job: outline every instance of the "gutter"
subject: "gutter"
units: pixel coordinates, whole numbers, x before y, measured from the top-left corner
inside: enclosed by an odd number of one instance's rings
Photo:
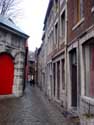
[[[65,78],[66,92],[66,109],[68,109],[68,84],[67,75],[68,77],[67,73],[68,69],[67,68],[68,64],[66,63],[68,62],[67,59],[67,48],[68,34],[68,9],[67,11],[68,7],[67,3],[68,5],[68,0],[66,0],[66,8],[65,21],[65,27],[66,25],[65,30]]]

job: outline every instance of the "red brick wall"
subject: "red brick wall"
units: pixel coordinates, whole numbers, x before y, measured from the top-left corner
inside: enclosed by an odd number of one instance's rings
[[[91,10],[93,6],[93,0],[84,0],[84,19],[85,19],[83,23],[80,25],[74,30],[71,29],[75,26],[76,22],[77,10],[76,12],[77,6],[77,0],[71,0],[73,1],[69,0],[68,1],[68,43],[72,41],[79,35],[93,24],[94,24],[94,13],[91,12]]]

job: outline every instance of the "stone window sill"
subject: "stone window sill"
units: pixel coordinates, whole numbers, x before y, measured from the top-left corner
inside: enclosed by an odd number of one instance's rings
[[[91,10],[92,13],[94,13],[94,5]]]
[[[84,21],[86,19],[82,18],[72,29],[72,31],[79,27]]]
[[[94,99],[90,97],[84,96],[81,97],[81,98],[84,102],[89,104],[89,103],[93,105],[94,105]]]

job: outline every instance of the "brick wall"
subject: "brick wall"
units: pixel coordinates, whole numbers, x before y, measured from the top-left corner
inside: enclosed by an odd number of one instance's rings
[[[72,42],[73,40],[87,29],[94,24],[94,13],[92,12],[91,12],[93,5],[93,0],[86,0],[82,1],[84,2],[83,6],[84,4],[84,18],[83,16],[84,20],[81,22],[83,23],[78,24],[80,25],[75,28],[72,28],[78,23],[76,23],[77,9],[76,11],[77,7],[77,0],[72,0],[72,3],[71,0],[68,0],[68,43]]]

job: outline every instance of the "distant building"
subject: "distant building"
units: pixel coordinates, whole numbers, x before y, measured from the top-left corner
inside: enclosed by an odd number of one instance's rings
[[[34,79],[35,82],[35,53],[29,51],[28,58],[28,79],[29,81],[33,79]]]
[[[25,85],[26,69],[26,58],[27,54],[26,45],[28,37],[28,35],[27,35],[14,24],[11,20],[4,17],[0,16],[0,95],[6,95],[11,94],[17,96],[21,96],[23,94],[23,90]]]
[[[39,49],[37,48],[36,47],[35,54],[35,82],[38,86],[38,55],[39,51],[38,53]]]

